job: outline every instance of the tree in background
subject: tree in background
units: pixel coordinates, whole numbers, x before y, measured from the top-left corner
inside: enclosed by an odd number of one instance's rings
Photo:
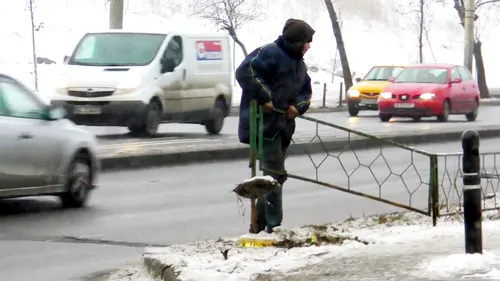
[[[482,54],[482,43],[479,39],[480,35],[476,26],[475,39],[473,53],[475,62],[476,70],[476,76],[479,87],[480,93],[481,98],[491,98],[489,91],[486,81],[486,76],[483,57]],[[454,9],[456,10],[459,17],[461,26],[465,28],[465,0],[454,0]],[[493,8],[491,6],[500,7],[500,0],[476,0],[475,9],[477,13],[481,9],[486,7]],[[474,19],[475,21],[479,19],[479,17],[476,12]]]
[[[35,0],[28,0],[28,7],[30,14],[31,26],[32,46],[33,64],[34,86],[35,90],[38,91],[38,73],[37,62],[36,41],[36,36],[35,32],[39,31],[43,26],[43,22],[42,22],[38,24],[35,23],[34,14],[34,8],[35,10],[34,4]]]
[[[445,0],[410,0],[408,4],[398,7],[398,13],[402,15],[415,15],[416,19],[414,22],[414,27],[416,31],[418,54],[419,59],[419,63],[424,63],[424,51],[425,43],[427,43],[433,57],[434,61],[436,61],[433,53],[432,46],[429,39],[429,28],[433,20],[433,16],[430,10],[430,4],[442,2]]]
[[[339,53],[339,57],[342,67],[345,88],[346,90],[353,86],[353,82],[351,72],[348,60],[347,54],[342,35],[341,27],[337,15],[337,13],[333,5],[332,0],[324,0],[331,22],[333,31],[336,41],[337,49]]]
[[[227,31],[234,41],[241,49],[245,57],[248,55],[247,49],[242,41],[237,37],[237,31],[244,25],[261,19],[263,15],[259,8],[260,6],[258,0],[193,0],[192,9],[195,16],[209,21],[218,27],[219,29]]]

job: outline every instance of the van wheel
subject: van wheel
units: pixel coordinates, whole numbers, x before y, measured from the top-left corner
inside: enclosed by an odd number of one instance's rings
[[[92,187],[91,176],[91,169],[88,157],[80,154],[73,162],[70,167],[68,174],[68,180],[66,184],[66,192],[60,196],[61,201],[64,208],[79,208],[85,206],[91,192]]]
[[[157,101],[153,100],[146,109],[146,113],[144,123],[138,124],[129,125],[128,128],[130,131],[132,136],[147,136],[151,137],[157,135],[158,128],[161,123],[162,114],[161,112],[161,108]]]
[[[153,100],[149,105],[147,109],[146,121],[144,129],[144,133],[148,136],[152,136],[151,137],[156,135],[160,124],[161,124],[162,119],[162,115],[161,108],[157,101]]]
[[[143,126],[135,125],[129,125],[128,128],[132,137],[142,136],[141,135],[143,131]]]
[[[217,101],[211,115],[210,120],[205,121],[205,125],[206,131],[210,134],[215,135],[220,133],[223,127],[224,123],[224,105],[221,101]]]

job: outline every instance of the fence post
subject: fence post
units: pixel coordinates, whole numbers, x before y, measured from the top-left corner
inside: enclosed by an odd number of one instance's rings
[[[327,89],[327,85],[328,84],[324,83],[323,92],[323,101],[322,106],[323,108],[326,107],[326,97]]]
[[[342,106],[343,96],[343,84],[341,81],[339,88],[339,105],[337,106]]]
[[[462,135],[463,161],[462,159],[463,183],[463,208],[465,232],[465,246],[466,254],[473,254],[478,253],[482,254],[482,206],[481,197],[482,193],[481,186],[480,163],[479,150],[479,135],[477,131],[471,130],[466,130]]]
[[[257,173],[257,157],[258,153],[257,140],[257,118],[258,114],[257,112],[258,108],[256,99],[251,101],[250,116],[250,157],[251,177],[255,177]],[[251,227],[252,233],[257,233],[258,229],[257,222],[257,217],[258,217],[256,205],[256,201],[253,197],[250,201],[251,201]]]
[[[429,191],[429,204],[428,209],[432,212],[432,216],[433,226],[436,226],[438,219],[440,215],[439,189],[439,183],[438,160],[438,155],[430,155],[430,179],[429,184],[430,182]]]

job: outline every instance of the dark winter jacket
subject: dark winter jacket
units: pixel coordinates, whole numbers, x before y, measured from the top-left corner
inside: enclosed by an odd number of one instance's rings
[[[305,43],[312,42],[312,38],[315,32],[308,24],[300,20],[290,19],[286,23],[281,36],[273,43],[258,48],[248,55],[236,70],[236,78],[242,89],[238,132],[240,142],[248,144],[250,135],[249,129],[250,121],[250,104],[253,99],[257,100],[259,105],[272,101],[275,108],[286,111],[290,105],[295,106],[302,115],[308,110],[312,93],[311,80],[307,73],[307,69],[303,60],[302,47]],[[285,115],[274,112],[264,116],[264,137],[271,138],[280,132],[286,135],[285,141],[289,143],[295,130],[295,121],[287,119]]]

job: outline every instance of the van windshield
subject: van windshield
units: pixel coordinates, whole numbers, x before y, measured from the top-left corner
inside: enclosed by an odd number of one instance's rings
[[[166,36],[165,34],[126,33],[88,33],[79,42],[68,64],[73,65],[104,66],[142,66],[150,64],[156,56]]]

